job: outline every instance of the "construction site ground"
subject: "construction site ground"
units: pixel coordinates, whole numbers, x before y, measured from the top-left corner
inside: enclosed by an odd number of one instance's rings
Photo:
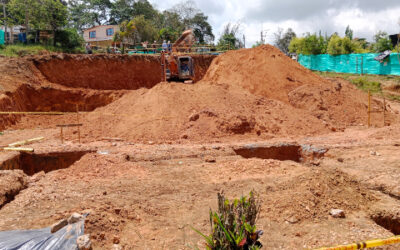
[[[237,85],[232,83],[239,77],[224,75],[223,65],[236,53],[240,61],[257,59],[254,54],[245,59],[244,53],[254,53],[245,50],[202,61],[201,81],[192,85],[180,83],[157,83],[157,79],[141,79],[139,74],[125,75],[107,87],[107,73],[93,81],[84,78],[86,68],[105,58],[85,56],[59,56],[18,59],[0,58],[0,69],[10,72],[0,77],[0,111],[53,111],[70,112],[63,115],[3,115],[0,121],[3,131],[0,137],[0,146],[31,138],[44,137],[41,141],[22,146],[35,149],[33,153],[10,151],[0,151],[0,169],[13,169],[13,174],[0,170],[0,230],[32,229],[47,227],[74,212],[89,213],[85,223],[85,233],[90,233],[94,249],[111,249],[115,243],[126,249],[204,249],[204,240],[193,228],[206,234],[210,233],[209,210],[217,208],[217,193],[222,191],[230,198],[237,198],[254,190],[261,201],[261,211],[256,227],[264,231],[261,241],[266,249],[302,249],[345,244],[378,238],[386,238],[400,234],[400,124],[398,120],[400,104],[393,101],[386,101],[387,117],[383,121],[383,113],[376,112],[372,115],[371,128],[367,127],[367,112],[368,96],[341,79],[321,78],[285,58],[280,59],[288,70],[274,74],[251,77],[251,84],[263,83],[266,77],[273,77],[274,86],[265,88],[260,85],[249,86],[244,75]],[[120,68],[139,59],[120,57],[106,59],[108,67]],[[61,142],[59,124],[82,123],[82,127],[64,128]],[[346,218],[333,218],[329,213],[331,209],[343,209]],[[78,67],[64,71],[68,78],[59,77],[71,61],[83,63]],[[265,46],[264,51],[273,58],[280,57],[280,52]],[[377,112],[383,100],[373,96],[372,105]],[[146,57],[147,63],[156,65],[142,71],[158,68],[158,62]],[[398,249],[400,245],[390,245],[380,249]],[[230,70],[241,73],[233,61]],[[257,63],[243,67],[266,67]],[[278,87],[286,91],[269,91]],[[229,86],[220,78],[229,79]],[[159,78],[157,72],[149,76]],[[81,112],[77,115],[75,103]]]

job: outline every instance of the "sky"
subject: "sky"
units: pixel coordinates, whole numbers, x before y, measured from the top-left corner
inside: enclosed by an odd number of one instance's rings
[[[260,41],[261,31],[264,31],[266,43],[273,43],[274,34],[280,28],[286,29],[291,28],[296,32],[297,36],[303,36],[306,32],[315,33],[321,32],[330,35],[334,32],[338,32],[342,37],[348,24],[354,32],[354,37],[365,38],[370,41],[372,41],[373,36],[377,31],[382,30],[390,34],[400,33],[400,27],[399,23],[400,15],[400,0],[282,0],[194,0],[198,8],[205,13],[209,17],[209,21],[213,28],[213,31],[217,40],[220,35],[224,27],[228,23],[241,23],[241,32],[246,36],[246,47],[251,47],[256,41]],[[168,9],[183,0],[149,0],[160,10]]]

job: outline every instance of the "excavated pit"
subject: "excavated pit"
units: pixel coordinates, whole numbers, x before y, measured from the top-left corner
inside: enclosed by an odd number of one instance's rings
[[[67,168],[77,161],[83,156],[92,151],[72,151],[70,152],[55,152],[39,154],[22,152],[19,154],[7,160],[0,164],[0,170],[13,170],[18,169],[23,170],[24,173],[30,176],[42,171],[46,173],[56,170],[61,169]]]
[[[78,88],[84,88],[102,90],[133,90],[141,88],[151,88],[160,82],[162,78],[162,70],[160,56],[148,55],[75,55],[62,54],[58,55],[53,55],[32,59],[35,66],[48,81],[69,87]],[[212,61],[217,56],[209,55],[191,55],[194,62],[195,81],[202,79]]]
[[[317,159],[322,158],[327,151],[327,149],[317,148],[310,145],[285,144],[271,145],[265,145],[249,144],[241,147],[237,147],[233,149],[236,154],[246,158],[274,159],[282,161],[289,160],[297,162],[311,162]]]

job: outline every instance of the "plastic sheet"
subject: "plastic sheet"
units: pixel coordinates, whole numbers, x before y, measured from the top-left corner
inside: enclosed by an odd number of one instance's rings
[[[75,250],[77,249],[77,245],[76,241],[79,236],[84,234],[84,220],[81,220],[73,224],[69,224],[62,228],[58,231],[52,234],[50,231],[52,229],[49,227],[41,229],[31,230],[24,230],[6,231],[0,232],[0,249],[5,250],[43,250],[56,249]],[[88,216],[85,213],[84,217]]]
[[[380,54],[368,53],[366,54],[352,54],[332,56],[327,54],[315,55],[299,55],[299,63],[305,67],[314,70],[326,72],[348,73],[359,74],[395,75],[400,75],[400,53],[392,53],[384,58],[381,62],[374,59]]]

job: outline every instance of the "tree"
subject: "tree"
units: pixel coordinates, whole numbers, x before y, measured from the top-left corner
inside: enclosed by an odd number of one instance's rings
[[[333,35],[330,39],[327,50],[328,54],[333,55],[349,54],[355,52],[357,48],[357,44],[356,43],[349,39],[349,37],[344,37],[342,38],[337,35]]]
[[[70,28],[66,28],[68,29],[61,30],[57,30],[56,33],[57,34],[54,39],[57,45],[58,45],[63,48],[68,50],[72,50],[76,48],[81,47],[84,42],[83,38],[78,33],[76,29]]]
[[[120,26],[120,31],[114,35],[114,41],[118,41],[120,42],[132,44],[134,45],[142,42],[155,40],[157,36],[157,31],[154,27],[150,21],[145,19],[144,15],[136,17],[130,21],[124,21]]]
[[[321,32],[320,31],[319,35],[307,33],[305,37],[301,38],[296,38],[296,37],[292,39],[289,45],[289,52],[294,53],[306,55],[310,55],[325,54],[327,50],[328,42],[326,37],[322,36]]]
[[[69,5],[70,21],[71,26],[75,28],[80,31],[86,28],[89,28],[93,26],[100,25],[109,24],[112,4],[110,0],[68,0]]]
[[[382,31],[378,31],[374,36],[375,43],[373,46],[373,51],[377,53],[379,53],[388,50],[392,50],[393,48],[391,41],[387,33]]]
[[[234,24],[228,23],[224,28],[223,32],[218,42],[217,46],[219,50],[233,49],[237,49],[243,47],[243,43],[240,39],[239,29],[240,31],[240,23]]]
[[[54,35],[58,29],[64,26],[67,22],[67,7],[59,0],[10,0],[9,5],[10,11],[12,15],[15,19],[17,24],[25,24],[27,36],[29,35],[29,31],[32,27],[35,30],[52,30]]]
[[[350,27],[349,24],[346,28],[345,32],[345,36],[349,38],[351,40],[353,40],[353,31]]]
[[[289,27],[285,33],[283,33],[283,29],[279,28],[278,27],[278,31],[275,33],[274,34],[275,39],[274,40],[274,45],[280,49],[283,53],[288,54],[289,52],[289,46],[291,41],[295,36],[296,38],[296,33],[290,28]]]
[[[196,3],[192,0],[188,0],[180,3],[171,8],[170,12],[175,13],[179,16],[182,23],[184,29],[193,29],[196,39],[199,43],[212,42],[215,38],[212,30],[212,26],[208,22],[208,16],[207,16],[197,8]]]
[[[208,43],[213,41],[214,39],[214,34],[213,34],[211,25],[208,22],[208,17],[206,16],[202,13],[197,13],[193,18],[189,20],[189,25],[193,30],[194,34],[196,38],[199,43]]]
[[[54,47],[56,45],[57,35],[56,31],[61,27],[62,27],[67,24],[67,7],[59,0],[43,0],[42,3],[42,8],[44,8],[43,14],[45,19],[44,22],[47,23],[53,32],[53,43]]]
[[[158,17],[159,13],[151,4],[148,0],[137,0],[139,1],[135,1],[133,5],[133,15],[132,17],[140,16],[143,15],[146,20],[150,20],[154,21]]]
[[[116,0],[111,7],[109,24],[119,24],[127,20],[129,21],[134,15],[134,11],[133,4],[134,4],[133,0]]]

